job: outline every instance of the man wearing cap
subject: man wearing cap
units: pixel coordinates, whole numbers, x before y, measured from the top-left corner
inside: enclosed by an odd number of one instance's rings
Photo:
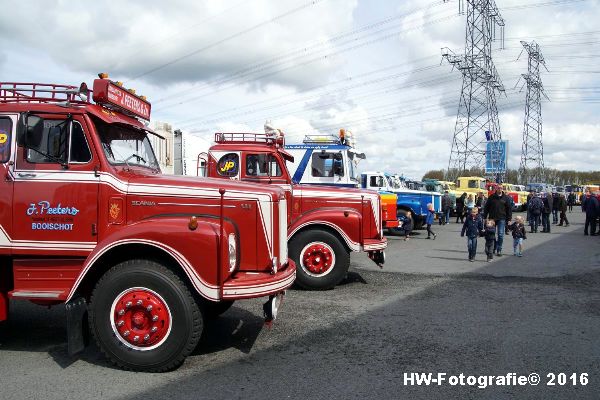
[[[506,226],[506,221],[510,221],[512,218],[512,202],[510,197],[504,194],[502,185],[498,185],[495,192],[488,199],[485,205],[484,216],[485,219],[494,219],[496,226],[497,238],[494,250],[498,256],[502,256],[503,239],[505,234]]]

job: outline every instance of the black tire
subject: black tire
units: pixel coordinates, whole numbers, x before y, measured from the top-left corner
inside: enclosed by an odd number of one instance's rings
[[[98,346],[108,359],[120,368],[137,371],[154,372],[163,372],[176,369],[195,348],[203,332],[203,319],[199,306],[186,286],[177,275],[162,265],[153,261],[138,259],[124,262],[115,266],[102,276],[94,288],[89,307],[89,325]],[[121,336],[117,337],[112,324],[111,310],[118,296],[133,288],[145,288],[159,295],[167,306],[171,319],[171,329],[158,346],[144,351],[125,345]]]
[[[207,320],[213,320],[217,318],[224,313],[229,310],[234,303],[234,301],[225,301],[215,302],[203,299],[201,305],[202,313],[206,321]]]
[[[289,249],[290,257],[297,265],[296,279],[295,283],[300,287],[307,290],[323,290],[332,289],[344,279],[347,275],[350,263],[350,255],[348,250],[342,242],[333,234],[327,231],[319,229],[313,229],[301,232],[294,236],[289,243]],[[320,275],[310,273],[300,260],[301,253],[304,248],[310,244],[319,242],[324,243],[331,248],[335,257],[333,263],[327,273]]]

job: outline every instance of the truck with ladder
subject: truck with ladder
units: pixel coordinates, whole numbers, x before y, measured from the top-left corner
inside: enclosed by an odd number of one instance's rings
[[[350,263],[350,252],[366,252],[377,265],[382,266],[385,260],[384,253],[388,241],[383,237],[383,217],[380,198],[377,193],[349,187],[339,188],[321,185],[299,185],[288,171],[285,161],[290,162],[295,158],[285,150],[285,139],[282,131],[263,133],[215,133],[215,142],[206,155],[204,174],[210,177],[247,182],[259,187],[263,184],[285,188],[288,202],[288,224],[289,256],[297,265],[296,285],[309,290],[332,289],[346,277]]]
[[[74,354],[85,348],[85,330],[88,326],[98,346],[108,359],[121,368],[138,371],[162,372],[177,368],[199,343],[206,321],[224,312],[237,300],[266,297],[262,311],[268,324],[275,320],[284,291],[296,280],[295,263],[289,259],[287,243],[288,206],[283,188],[218,179],[202,179],[162,175],[149,139],[154,134],[144,122],[150,119],[151,103],[104,75],[100,73],[91,90],[85,83],[78,86],[55,84],[0,82],[0,274],[0,321],[10,322],[9,304],[14,301],[28,301],[44,306],[65,305],[69,354]]]

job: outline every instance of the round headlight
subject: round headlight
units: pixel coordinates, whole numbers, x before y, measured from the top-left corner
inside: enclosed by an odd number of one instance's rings
[[[228,249],[229,263],[230,269],[229,267],[229,272],[233,272],[236,266],[237,262],[237,247],[236,238],[234,233],[231,233],[228,237]]]

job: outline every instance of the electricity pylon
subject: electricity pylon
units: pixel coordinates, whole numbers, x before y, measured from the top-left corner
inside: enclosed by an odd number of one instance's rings
[[[496,26],[500,27],[502,39],[505,23],[496,5],[494,0],[467,0],[466,11],[462,5],[463,12],[467,13],[467,20],[465,40],[465,54],[457,55],[447,48],[442,48],[442,57],[463,74],[463,81],[448,168],[449,179],[453,181],[460,173],[472,168],[482,169],[485,165],[486,146],[489,141],[496,145],[502,140],[496,102],[496,92],[503,93],[505,89],[492,60],[492,43],[495,38]],[[487,171],[487,175],[502,181],[504,161],[491,157],[491,168]]]
[[[528,55],[528,74],[521,74],[527,85],[527,89],[521,159],[519,171],[519,179],[520,183],[525,184],[532,182],[544,182],[545,177],[544,170],[542,131],[541,98],[542,95],[548,99],[545,93],[540,76],[540,64],[547,70],[544,58],[540,50],[539,44],[534,41],[530,43],[520,41]]]

